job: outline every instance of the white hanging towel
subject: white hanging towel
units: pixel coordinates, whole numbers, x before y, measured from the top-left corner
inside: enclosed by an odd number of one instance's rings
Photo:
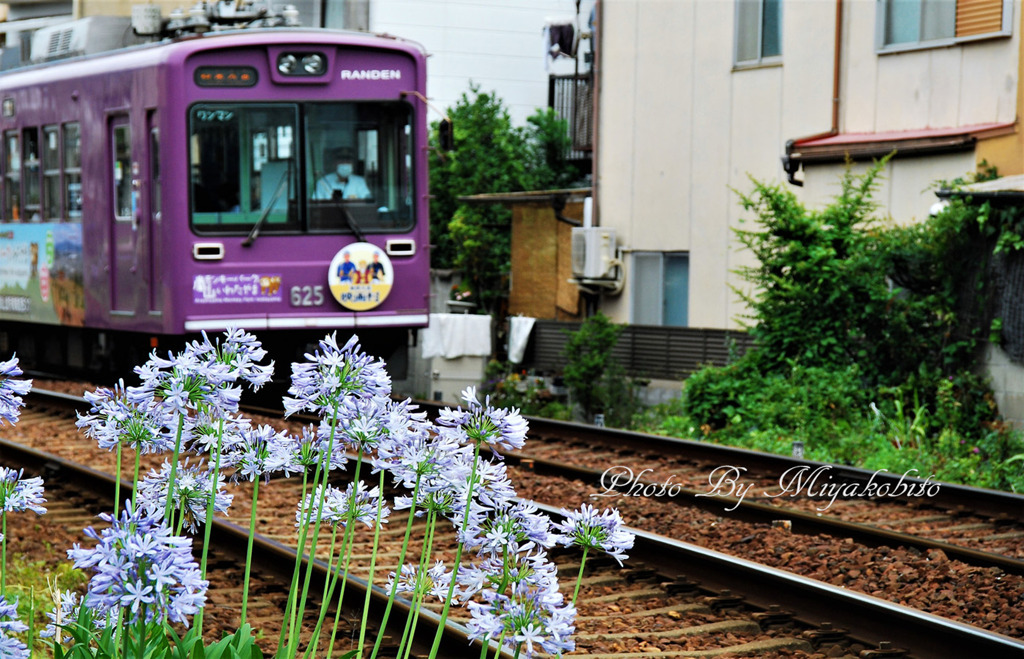
[[[510,318],[508,357],[511,363],[518,364],[522,362],[527,344],[534,325],[536,321],[535,317],[515,316]]]
[[[421,334],[421,354],[424,359],[440,356],[449,359],[453,359],[465,356],[489,356],[491,352],[491,317],[487,315],[457,314],[438,314],[430,314],[429,326]]]

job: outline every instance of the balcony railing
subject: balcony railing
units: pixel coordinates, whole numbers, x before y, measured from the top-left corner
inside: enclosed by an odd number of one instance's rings
[[[589,73],[579,74],[553,75],[549,76],[549,106],[568,122],[571,140],[571,152],[566,156],[570,160],[590,160],[592,153],[593,76]]]

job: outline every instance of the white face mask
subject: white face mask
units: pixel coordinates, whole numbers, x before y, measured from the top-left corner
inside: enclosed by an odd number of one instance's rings
[[[352,174],[353,169],[353,165],[350,163],[342,163],[337,165],[336,172],[339,177],[346,178]]]

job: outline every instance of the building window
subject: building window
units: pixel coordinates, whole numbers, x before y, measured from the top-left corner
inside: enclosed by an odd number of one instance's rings
[[[688,254],[676,252],[634,252],[632,259],[632,307],[631,320],[632,324],[667,326],[687,326],[689,263]]]
[[[735,60],[737,65],[754,65],[777,60],[781,55],[781,0],[736,0],[736,55]]]
[[[879,22],[880,48],[903,50],[909,47],[931,47],[975,39],[1009,35],[1009,13],[1012,3],[1008,0],[880,0],[878,18]]]

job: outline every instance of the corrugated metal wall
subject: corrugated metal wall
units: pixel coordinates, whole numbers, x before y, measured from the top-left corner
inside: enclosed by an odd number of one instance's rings
[[[678,327],[628,325],[624,329],[613,352],[615,357],[631,376],[655,379],[682,380],[705,364],[722,365],[728,363],[731,348],[734,356],[742,355],[753,343],[748,334],[743,331]],[[581,323],[572,323],[538,320],[534,326],[523,364],[540,372],[555,373],[561,371],[565,363],[562,352],[570,334],[579,329]]]

